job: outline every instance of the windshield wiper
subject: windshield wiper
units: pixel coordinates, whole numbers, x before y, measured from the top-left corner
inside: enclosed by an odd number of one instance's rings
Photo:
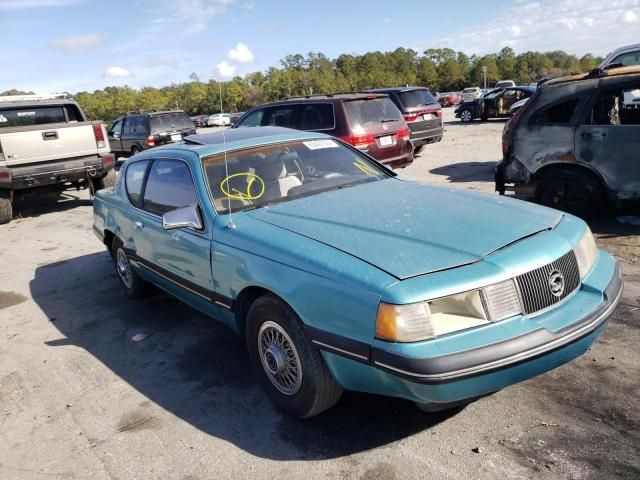
[[[400,120],[397,119],[384,119],[380,122],[382,123],[395,122]]]

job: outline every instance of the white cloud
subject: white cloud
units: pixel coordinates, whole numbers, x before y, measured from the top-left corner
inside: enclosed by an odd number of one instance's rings
[[[383,23],[387,24],[392,22],[392,19],[388,17],[386,17],[382,19],[382,23]]]
[[[165,18],[159,18],[154,21],[159,22],[165,22],[171,19],[177,19],[183,21],[186,25],[185,33],[190,34],[197,33],[205,30],[211,19],[217,15],[224,13],[228,5],[232,4],[236,0],[164,0],[165,9],[174,13],[169,19]]]
[[[227,56],[229,60],[235,61],[241,63],[248,63],[254,61],[254,55],[246,44],[239,42],[236,47],[229,50]]]
[[[255,7],[255,4],[251,2],[245,2],[242,6],[242,8],[248,11],[252,11]]]
[[[640,0],[617,0],[610,2],[599,0],[538,0],[533,2],[519,1],[508,7],[483,13],[476,17],[475,27],[455,30],[445,37],[422,40],[422,49],[434,47],[447,47],[467,53],[483,54],[499,51],[504,45],[512,45],[517,52],[562,50],[579,55],[590,53],[601,55],[621,46],[638,42],[636,29],[621,26],[627,23],[636,24],[640,23]],[[514,25],[514,19],[522,19],[518,25]]]
[[[51,44],[50,47],[54,50],[65,52],[90,49],[95,48],[101,45],[104,39],[98,34],[91,34],[89,35],[64,37],[55,39]]]
[[[233,76],[236,70],[236,67],[231,65],[226,61],[223,61],[218,64],[217,63],[216,70],[217,74],[221,77],[228,78]]]
[[[66,6],[78,3],[78,0],[0,0],[0,10],[11,10],[35,8],[46,7],[55,7]]]
[[[635,23],[639,20],[638,14],[637,14],[632,10],[628,10],[623,13],[622,18],[621,18],[624,23]]]
[[[133,75],[126,69],[122,67],[118,66],[109,66],[105,71],[103,75],[106,78],[120,78],[129,77]]]

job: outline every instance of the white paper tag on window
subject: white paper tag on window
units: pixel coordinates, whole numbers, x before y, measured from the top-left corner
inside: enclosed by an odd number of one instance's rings
[[[8,121],[6,117],[4,115],[0,114],[0,123],[6,123]]]
[[[307,141],[303,142],[305,146],[311,150],[323,149],[328,148],[337,148],[338,144],[334,140],[328,139],[321,139],[319,140]]]

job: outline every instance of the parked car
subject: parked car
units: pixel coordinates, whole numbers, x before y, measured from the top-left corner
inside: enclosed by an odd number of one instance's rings
[[[202,127],[206,127],[207,125],[207,120],[209,116],[207,115],[199,115],[195,116],[189,117],[195,126],[199,128]]]
[[[207,124],[209,126],[217,126],[215,127],[229,126],[231,123],[231,118],[230,114],[222,113],[217,113],[219,114],[214,114],[208,117]]]
[[[230,125],[232,126],[236,124],[237,122],[246,112],[242,111],[244,112],[239,112],[231,113],[230,116]]]
[[[118,118],[113,122],[108,131],[109,140],[113,152],[116,157],[133,155],[147,149],[179,141],[185,136],[195,134],[197,129],[194,124],[184,111],[178,110],[153,110],[151,111],[130,112]]]
[[[500,88],[515,87],[516,85],[514,81],[512,80],[503,80],[497,82],[494,87],[496,89]]]
[[[629,66],[640,65],[640,43],[638,44],[634,44],[621,47],[608,54],[604,59],[599,66],[600,69],[604,69],[610,65]]]
[[[410,140],[410,131],[399,110],[386,94],[358,93],[351,94],[317,95],[293,98],[256,107],[248,111],[233,128],[268,126],[280,126],[309,131],[317,131],[329,134],[339,138],[366,152],[377,160],[393,168],[405,167],[413,162],[413,146]]]
[[[470,88],[465,88],[462,93],[462,97],[461,100],[463,103],[466,102],[471,102],[481,97],[483,93],[480,87],[468,87]]]
[[[541,85],[536,94],[514,116],[505,126],[503,134],[503,159],[496,169],[496,190],[502,194],[509,187],[519,193],[531,195],[540,203],[564,210],[583,217],[593,217],[605,213],[610,205],[620,205],[626,202],[640,200],[640,66],[611,69],[551,80]]]
[[[440,93],[440,103],[443,108],[453,106],[458,104],[461,100],[459,95],[454,92],[449,92],[445,93]]]
[[[264,126],[188,137],[185,142],[143,152],[124,163],[116,188],[98,192],[94,207],[94,231],[111,253],[118,280],[129,299],[141,298],[150,282],[243,335],[253,368],[270,398],[288,413],[306,419],[335,405],[344,389],[406,398],[428,411],[459,405],[560,366],[583,354],[602,332],[621,295],[623,278],[615,257],[597,249],[588,226],[579,218],[522,201],[403,180],[350,144],[323,134]]]
[[[442,108],[426,87],[398,87],[394,88],[387,88],[374,90],[370,90],[371,93],[386,93],[401,112],[405,121],[409,127],[410,131],[410,139],[414,146],[414,153],[419,153],[426,144],[441,142],[443,134],[442,113]]]
[[[460,118],[462,122],[466,123],[471,121],[476,118],[481,118],[484,122],[490,118],[504,118],[508,117],[511,106],[522,99],[530,97],[536,90],[529,87],[520,86],[522,87],[497,88],[487,93],[483,96],[471,102],[462,103],[456,108],[455,113],[456,118]]]
[[[66,95],[34,95],[0,96],[0,224],[9,223],[13,216],[13,201],[17,198],[50,192],[59,192],[71,188],[88,188],[92,195],[98,190],[112,186],[115,181],[114,159],[111,153],[104,126],[101,121],[88,121],[79,104]]]

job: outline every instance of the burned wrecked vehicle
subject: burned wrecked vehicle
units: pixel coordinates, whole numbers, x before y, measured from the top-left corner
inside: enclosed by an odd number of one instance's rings
[[[640,66],[633,66],[603,70],[597,69],[589,73],[553,79],[541,85],[537,92],[505,125],[503,133],[503,159],[496,168],[496,190],[503,194],[507,188],[521,194],[534,196],[539,203],[573,213],[583,217],[594,217],[602,214],[611,206],[618,206],[624,202],[640,200]]]
[[[455,114],[456,118],[460,118],[463,123],[467,123],[478,117],[484,121],[490,118],[505,118],[509,116],[510,109],[513,104],[531,96],[537,89],[526,86],[517,86],[519,87],[498,88],[488,92],[483,96],[470,102],[461,103],[456,109]]]

